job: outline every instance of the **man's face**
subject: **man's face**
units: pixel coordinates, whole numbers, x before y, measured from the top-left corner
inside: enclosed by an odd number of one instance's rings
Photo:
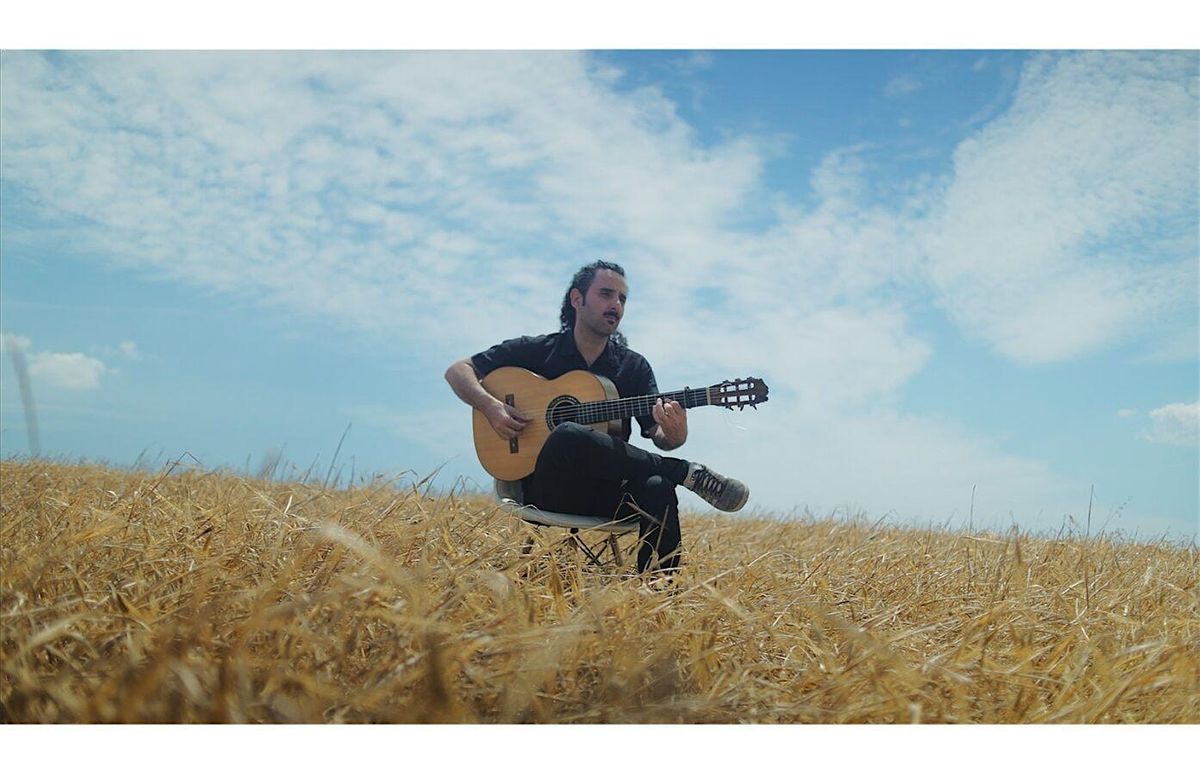
[[[624,277],[611,270],[603,269],[597,272],[585,297],[576,290],[572,292],[572,302],[577,314],[577,325],[581,324],[597,335],[608,336],[616,331],[622,317],[628,293],[628,287]]]

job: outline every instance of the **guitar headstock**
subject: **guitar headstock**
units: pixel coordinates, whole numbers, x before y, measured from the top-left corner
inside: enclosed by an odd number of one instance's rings
[[[727,408],[731,410],[735,407],[740,410],[750,406],[755,406],[768,400],[768,386],[759,378],[751,377],[732,380],[727,380],[710,388],[710,404]]]

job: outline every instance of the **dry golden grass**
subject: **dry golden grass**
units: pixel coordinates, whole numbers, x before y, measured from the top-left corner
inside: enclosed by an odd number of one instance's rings
[[[786,521],[684,514],[685,568],[672,594],[650,590],[636,578],[586,565],[562,540],[566,531],[536,530],[499,513],[487,497],[433,497],[413,483],[383,482],[346,491],[212,473],[146,473],[30,462],[0,465],[0,659],[0,709],[8,722],[761,722],[1200,723],[1200,591],[1196,548],[1077,538],[1057,540],[885,528],[839,521]],[[520,553],[528,536],[536,541],[530,555]]]

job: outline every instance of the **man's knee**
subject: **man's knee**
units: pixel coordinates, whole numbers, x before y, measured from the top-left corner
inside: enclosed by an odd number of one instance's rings
[[[559,424],[551,431],[545,443],[548,445],[556,445],[569,444],[574,442],[584,434],[591,430],[587,427],[572,421],[568,421]]]
[[[640,508],[659,515],[669,506],[678,507],[678,498],[675,485],[665,478],[659,475],[653,475],[641,483],[630,481],[627,485],[627,492]]]
[[[588,441],[588,434],[594,433],[591,429],[578,423],[568,421],[557,425],[551,432],[544,443],[542,451],[542,456],[563,457],[578,449]]]

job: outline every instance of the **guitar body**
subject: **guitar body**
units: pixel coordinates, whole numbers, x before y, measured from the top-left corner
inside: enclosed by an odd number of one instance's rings
[[[540,451],[550,433],[559,422],[556,417],[578,404],[620,398],[615,386],[609,379],[582,370],[569,372],[553,380],[548,380],[523,368],[502,366],[483,378],[482,385],[493,396],[532,416],[532,420],[515,440],[509,441],[498,435],[482,412],[473,409],[473,432],[476,451],[483,468],[495,478],[504,481],[515,481],[532,474]],[[620,436],[623,422],[618,419],[589,424],[596,430]]]

